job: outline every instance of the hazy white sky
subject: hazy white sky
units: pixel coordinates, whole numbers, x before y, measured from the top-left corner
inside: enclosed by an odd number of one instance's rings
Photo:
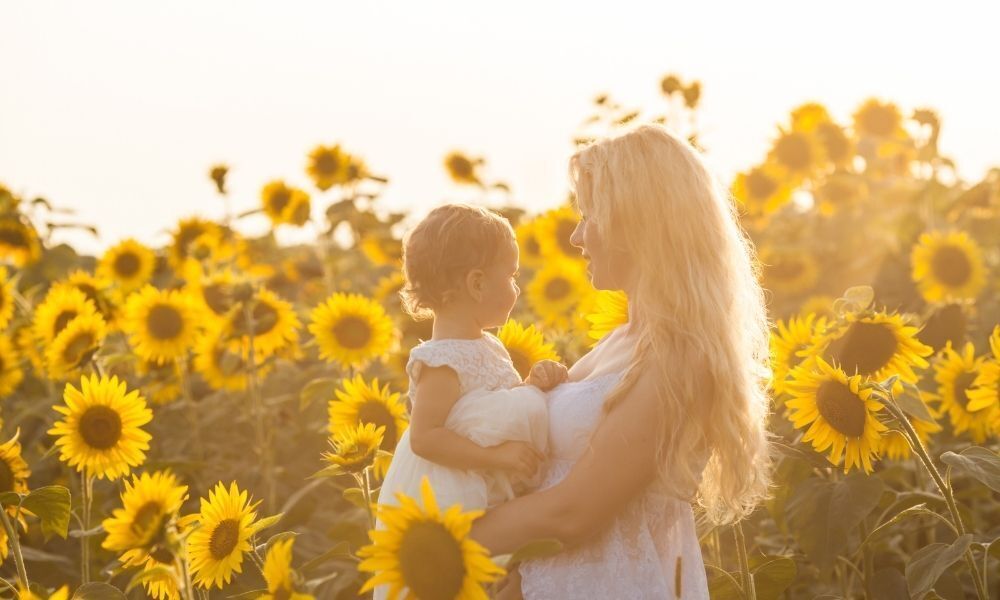
[[[471,197],[448,181],[440,162],[454,147],[488,158],[490,175],[512,184],[515,202],[537,211],[563,199],[570,138],[598,92],[608,92],[624,103],[656,111],[662,104],[657,83],[668,71],[704,82],[700,126],[714,166],[724,180],[761,158],[778,123],[800,102],[820,99],[843,121],[869,95],[892,99],[904,108],[933,107],[943,117],[942,149],[958,161],[962,176],[973,179],[1000,162],[1000,81],[998,77],[1000,2],[843,1],[835,3],[757,2],[506,1],[308,2],[206,1],[138,2],[0,1],[0,182],[30,197],[38,195],[78,211],[80,220],[99,225],[102,239],[71,238],[81,250],[94,252],[130,235],[152,244],[166,241],[162,231],[186,215],[220,216],[222,208],[205,173],[217,160],[231,164],[230,186],[237,209],[255,207],[261,185],[274,177],[306,186],[305,154],[318,143],[340,142],[392,180],[381,203],[385,208],[425,210],[436,203]],[[248,221],[245,232],[260,231],[261,221]]]

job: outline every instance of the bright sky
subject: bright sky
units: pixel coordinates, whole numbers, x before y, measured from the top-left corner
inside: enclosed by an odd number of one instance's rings
[[[131,1],[56,2],[35,0],[0,4],[0,182],[30,198],[39,195],[78,212],[78,220],[100,226],[102,238],[71,237],[78,249],[92,253],[129,236],[158,245],[179,217],[197,214],[215,218],[223,212],[206,172],[217,160],[231,164],[230,185],[236,209],[256,207],[260,186],[275,177],[306,187],[305,156],[318,143],[339,142],[363,157],[374,171],[392,178],[380,206],[423,211],[442,201],[475,199],[449,182],[441,165],[444,154],[454,148],[487,158],[490,176],[509,182],[516,203],[538,211],[564,199],[570,138],[599,91],[652,113],[662,106],[658,83],[667,72],[703,81],[702,140],[721,179],[762,158],[777,125],[799,103],[820,99],[842,122],[869,95],[896,101],[907,111],[920,107],[936,108],[943,120],[942,150],[956,159],[963,177],[974,180],[1000,161],[1000,80],[995,74],[999,50],[1000,2],[843,1],[835,3],[761,2],[510,1],[483,3],[436,0],[388,2]],[[260,232],[261,221],[248,221],[245,233]]]

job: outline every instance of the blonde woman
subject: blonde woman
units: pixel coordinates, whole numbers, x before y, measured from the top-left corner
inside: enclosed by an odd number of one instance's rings
[[[548,394],[550,455],[545,480],[538,491],[500,505],[475,522],[472,535],[495,554],[511,552],[533,539],[557,538],[567,546],[558,556],[525,562],[501,592],[501,596],[535,599],[627,598],[708,598],[706,577],[690,503],[697,502],[715,523],[731,522],[748,514],[768,493],[771,467],[766,423],[770,404],[765,391],[768,325],[752,249],[737,223],[733,208],[692,146],[660,126],[645,125],[581,149],[569,163],[582,219],[570,239],[588,261],[589,274],[597,289],[624,289],[630,298],[629,323],[613,332],[571,368],[568,380]]]

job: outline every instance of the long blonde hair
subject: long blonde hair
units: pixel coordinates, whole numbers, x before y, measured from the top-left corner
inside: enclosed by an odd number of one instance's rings
[[[621,383],[608,397],[604,411],[612,410],[644,372],[656,374],[661,437],[657,452],[660,479],[669,493],[699,504],[714,523],[729,523],[747,515],[769,494],[771,459],[768,430],[769,400],[766,388],[769,328],[753,247],[739,226],[734,206],[693,147],[659,125],[641,125],[617,136],[600,140],[578,151],[570,160],[570,176],[575,186],[588,186],[578,199],[607,242],[619,244],[635,263],[636,275],[630,295],[630,312],[639,342]],[[620,234],[612,239],[611,226]]]

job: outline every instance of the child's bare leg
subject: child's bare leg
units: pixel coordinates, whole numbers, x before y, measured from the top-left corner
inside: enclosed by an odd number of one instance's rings
[[[510,571],[506,577],[496,596],[496,600],[523,600],[521,589],[521,579],[519,571],[517,567]]]

